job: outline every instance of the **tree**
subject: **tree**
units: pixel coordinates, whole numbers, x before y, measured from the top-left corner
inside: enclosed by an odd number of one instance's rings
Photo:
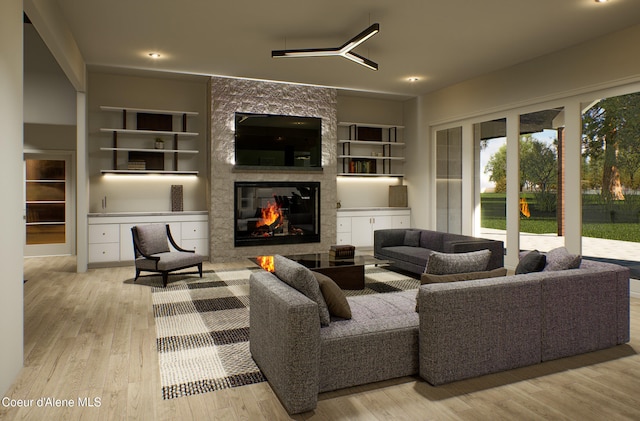
[[[547,195],[557,182],[557,155],[556,151],[545,143],[534,138],[529,134],[520,137],[520,191],[526,186],[531,190]],[[504,192],[506,185],[506,162],[507,150],[505,144],[499,148],[497,152],[489,159],[485,168],[484,172],[490,175],[489,179],[495,183],[497,192]]]
[[[506,192],[506,158],[507,152],[506,143],[497,150],[495,154],[490,157],[484,170],[485,174],[490,174],[489,180],[496,184],[495,192]]]
[[[606,201],[624,199],[622,192],[622,182],[633,189],[638,183],[638,165],[640,161],[640,93],[631,94],[603,99],[586,111],[583,117],[583,154],[586,162],[595,167],[602,166],[601,194]]]

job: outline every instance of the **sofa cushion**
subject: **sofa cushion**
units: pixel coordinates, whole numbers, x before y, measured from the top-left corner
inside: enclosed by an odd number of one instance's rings
[[[420,243],[420,247],[432,250],[443,251],[443,239],[444,233],[436,231],[425,230],[421,231]]]
[[[485,249],[477,251],[465,253],[448,253],[432,252],[426,264],[425,273],[440,275],[460,273],[485,271],[491,255],[490,251]]]
[[[419,247],[420,245],[420,240],[421,232],[418,230],[408,230],[405,232],[404,241],[404,246]]]
[[[352,316],[350,307],[343,290],[330,278],[322,273],[312,272],[318,283],[323,297],[325,301],[330,315],[346,319],[351,319]]]
[[[546,263],[546,257],[543,253],[542,255],[538,250],[534,250],[530,252],[523,255],[520,259],[515,271],[515,274],[524,274],[534,272],[538,272],[542,271],[545,267]]]
[[[559,247],[554,249],[553,249],[546,253],[546,265],[544,269],[546,271],[555,271],[580,268],[581,256],[579,255],[570,254],[565,247]]]
[[[462,273],[438,275],[426,273],[421,275],[421,284],[433,283],[453,282],[480,279],[491,278],[495,277],[506,276],[507,272],[506,268],[503,267],[487,271],[482,271]]]
[[[138,234],[138,246],[143,254],[150,255],[158,253],[170,252],[167,236],[166,226],[162,224],[148,224],[146,225],[140,225],[136,227]]]
[[[278,278],[303,294],[311,300],[317,303],[318,307],[320,322],[322,326],[328,326],[330,322],[330,315],[325,301],[320,290],[319,284],[311,271],[307,268],[298,263],[279,255],[274,255],[274,273]]]
[[[432,251],[421,247],[399,246],[393,246],[389,247],[384,247],[381,252],[387,257],[392,259],[409,262],[424,267]]]

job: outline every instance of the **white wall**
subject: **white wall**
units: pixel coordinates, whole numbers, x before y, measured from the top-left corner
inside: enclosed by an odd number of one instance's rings
[[[207,128],[207,86],[208,78],[202,77],[170,75],[149,72],[141,75],[131,75],[94,71],[88,75],[89,92],[88,97],[88,145],[90,176],[90,195],[89,212],[132,212],[171,211],[170,189],[172,184],[182,184],[184,188],[184,211],[202,211],[207,209],[207,157],[208,153]],[[112,152],[100,151],[100,147],[108,147],[112,145],[111,134],[100,132],[100,128],[121,128],[122,118],[120,113],[100,111],[100,106],[109,106],[164,110],[197,111],[200,115],[188,118],[188,131],[200,133],[197,138],[184,138],[178,141],[181,149],[196,149],[201,152],[196,155],[184,154],[179,156],[179,170],[199,170],[198,178],[180,176],[138,177],[133,178],[125,176],[105,177],[100,174],[100,169],[112,169]],[[107,196],[107,209],[102,209],[102,200]],[[139,138],[141,142],[153,140],[149,138]]]
[[[405,113],[405,101],[401,100],[366,97],[338,94],[338,122],[349,122],[396,125],[405,125],[404,117]],[[340,177],[337,182],[337,197],[343,208],[376,207],[388,207],[389,186],[402,184],[403,180],[398,178],[367,179],[351,177]],[[403,135],[405,143],[413,143],[417,139],[408,137],[416,131],[405,127]]]
[[[24,23],[24,52],[25,56],[24,73],[24,123],[75,125],[76,121],[76,92],[64,73],[60,68],[39,36],[33,25]]]
[[[23,364],[23,256],[22,251],[24,224],[22,217],[22,172],[23,104],[23,45],[23,25],[22,0],[3,0],[0,4],[0,73],[0,125],[2,129],[2,152],[0,156],[0,177],[3,181],[3,204],[0,208],[0,230],[4,239],[0,243],[0,265],[2,272],[0,279],[0,337],[2,341],[0,348],[0,396],[4,396]]]

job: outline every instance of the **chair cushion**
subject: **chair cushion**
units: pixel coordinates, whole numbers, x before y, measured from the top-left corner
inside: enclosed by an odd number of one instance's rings
[[[136,268],[143,270],[149,270],[153,271],[157,270],[162,271],[169,271],[180,268],[198,265],[203,262],[204,256],[194,253],[173,251],[175,252],[170,252],[156,253],[155,256],[160,258],[156,266],[156,262],[143,257],[137,258],[135,262]]]
[[[311,300],[317,303],[318,307],[320,322],[321,326],[328,326],[330,322],[330,315],[325,301],[320,290],[319,284],[311,271],[307,268],[298,263],[280,255],[274,255],[274,274],[281,280],[304,295]]]
[[[140,225],[136,227],[138,234],[138,245],[142,253],[149,255],[166,252],[170,252],[167,236],[166,227],[162,224],[150,224],[146,225]]]

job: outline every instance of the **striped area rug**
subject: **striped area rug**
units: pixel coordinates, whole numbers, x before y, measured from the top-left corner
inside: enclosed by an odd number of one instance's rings
[[[251,357],[249,345],[249,276],[253,271],[262,270],[253,266],[240,270],[208,272],[202,279],[195,275],[184,276],[181,280],[170,282],[166,288],[153,287],[152,292],[163,399],[170,399],[261,382],[266,380]],[[348,295],[358,295],[414,289],[420,284],[418,280],[378,267],[365,267],[365,289],[361,291],[344,291]]]

